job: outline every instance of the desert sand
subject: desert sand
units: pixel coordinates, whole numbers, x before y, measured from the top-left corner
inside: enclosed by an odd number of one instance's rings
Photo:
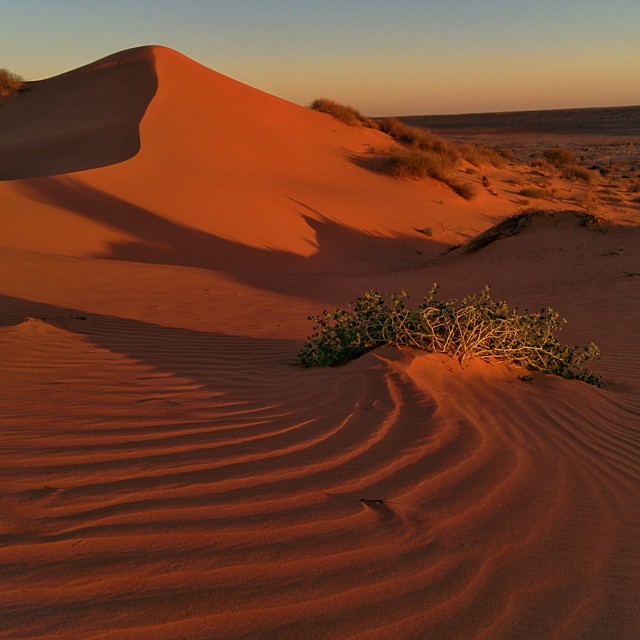
[[[520,209],[513,180],[530,180],[523,167],[482,168],[493,185],[468,202],[437,181],[398,181],[371,170],[367,147],[391,143],[380,131],[354,127],[243,85],[164,47],[146,47],[122,52],[66,74],[31,84],[28,91],[3,100],[0,116],[0,639],[198,640],[225,639],[632,639],[640,634],[640,277],[640,207],[602,208],[599,228],[583,228],[571,214],[541,220],[522,233],[473,252],[446,249],[467,241]],[[523,308],[553,307],[569,320],[562,339],[601,346],[604,388],[534,373],[526,384],[518,368],[479,361],[463,367],[447,357],[385,347],[334,370],[295,366],[295,355],[311,328],[307,316],[348,302],[367,289],[423,294],[434,281],[450,296],[467,295],[489,283],[497,296]],[[579,187],[557,179],[558,191],[569,195]],[[431,238],[415,230],[432,227]]]

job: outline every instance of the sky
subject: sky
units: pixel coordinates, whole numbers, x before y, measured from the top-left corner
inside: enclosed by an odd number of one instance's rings
[[[351,104],[370,115],[435,114],[640,104],[640,0],[591,1],[587,0],[382,0],[226,0],[0,0],[0,67],[6,67],[28,79],[41,79],[55,75],[124,49],[145,44],[159,44],[171,47],[226,75],[301,105],[317,97],[328,97]]]

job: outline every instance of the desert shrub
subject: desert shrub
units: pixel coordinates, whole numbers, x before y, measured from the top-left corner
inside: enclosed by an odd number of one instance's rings
[[[600,203],[600,199],[598,194],[592,186],[582,194],[577,197],[576,200],[577,204],[586,212],[590,214],[595,214],[599,207]]]
[[[456,178],[450,178],[444,182],[456,193],[465,199],[470,200],[476,197],[478,193],[478,188],[476,184]]]
[[[364,126],[373,128],[377,128],[377,124],[371,119],[365,116],[352,106],[343,104],[333,100],[325,98],[317,98],[309,106],[311,109],[325,113],[330,115],[344,123],[350,126]]]
[[[477,167],[483,164],[489,164],[498,167],[502,167],[509,159],[503,151],[481,145],[465,144],[459,147],[459,151],[463,159]]]
[[[2,97],[19,91],[23,88],[24,84],[23,78],[5,68],[0,68],[0,97]]]
[[[558,167],[575,163],[577,160],[575,155],[569,150],[557,147],[555,148],[546,149],[543,153],[544,158],[550,163]]]
[[[562,177],[569,180],[574,181],[582,181],[587,183],[591,183],[593,179],[593,175],[588,169],[574,165],[570,165],[563,168],[562,173]]]
[[[553,374],[594,384],[600,384],[600,378],[584,367],[586,363],[600,356],[599,349],[593,344],[583,348],[573,345],[563,346],[555,336],[565,322],[550,308],[533,314],[525,310],[522,314],[502,301],[493,301],[488,286],[479,294],[459,299],[441,300],[438,296],[438,287],[434,285],[417,310],[408,307],[406,294],[393,294],[386,297],[375,291],[369,291],[345,309],[324,312],[319,316],[311,317],[314,332],[305,342],[297,357],[299,362],[305,366],[337,366],[384,345],[408,346],[432,353],[441,353],[457,358],[463,363],[472,358],[505,362],[533,370]]]
[[[640,181],[637,181],[629,186],[629,192],[632,193],[640,193]]]
[[[403,143],[416,150],[435,153],[441,156],[449,163],[454,164],[459,159],[460,155],[457,146],[453,143],[423,128],[408,125],[394,118],[383,118],[377,122],[380,130],[389,135],[396,140]]]
[[[382,172],[398,179],[414,178],[421,179],[430,177],[446,184],[456,193],[469,200],[477,195],[477,186],[462,180],[455,176],[451,159],[434,152],[407,150],[397,150],[384,159],[380,168]]]
[[[529,187],[531,188],[524,188],[519,191],[519,195],[520,195],[526,198],[543,199],[550,199],[550,194],[547,190],[539,188]]]

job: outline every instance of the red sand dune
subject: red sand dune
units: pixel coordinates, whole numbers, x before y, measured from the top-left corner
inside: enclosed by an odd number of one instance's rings
[[[570,219],[549,219],[474,253],[439,254],[452,243],[464,242],[517,209],[505,178],[517,170],[485,169],[499,190],[468,203],[438,182],[399,182],[371,171],[366,146],[390,143],[381,132],[354,128],[235,82],[162,47],[131,50],[33,86],[0,107],[0,367],[0,638],[203,639],[343,638],[630,639],[640,630],[640,490],[640,406],[637,268],[640,232],[613,219],[604,231],[583,228]],[[333,370],[304,370],[291,364],[309,327],[306,316],[372,288],[422,293],[437,280],[450,295],[465,295],[489,282],[499,296],[523,307],[552,305],[570,320],[566,340],[600,343],[605,389],[537,374],[525,385],[516,369],[477,362],[464,369],[446,358],[387,348]],[[435,231],[430,239],[414,231],[426,225]]]

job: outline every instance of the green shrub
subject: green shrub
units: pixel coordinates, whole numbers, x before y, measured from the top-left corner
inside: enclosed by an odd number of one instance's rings
[[[435,284],[417,310],[408,307],[406,294],[386,296],[370,290],[346,308],[330,312],[325,310],[321,316],[311,317],[314,333],[308,338],[297,356],[299,362],[305,366],[338,366],[384,345],[408,346],[432,353],[441,353],[457,358],[463,364],[471,358],[506,362],[532,370],[544,372],[599,385],[600,378],[586,369],[584,364],[600,356],[599,349],[593,344],[583,348],[576,346],[563,346],[554,335],[564,323],[552,309],[543,309],[537,313],[525,312],[521,314],[505,302],[492,300],[488,286],[481,293],[458,300],[439,300],[438,289]]]
[[[576,156],[569,150],[557,147],[548,149],[543,152],[544,158],[550,163],[558,167],[575,163],[577,160]]]
[[[2,97],[22,90],[24,85],[24,80],[18,75],[5,68],[0,68],[0,97]]]
[[[378,128],[377,124],[371,119],[363,115],[356,109],[349,105],[345,105],[333,100],[325,98],[317,98],[309,106],[311,109],[325,113],[330,115],[344,123],[350,126],[364,126],[372,128]]]

